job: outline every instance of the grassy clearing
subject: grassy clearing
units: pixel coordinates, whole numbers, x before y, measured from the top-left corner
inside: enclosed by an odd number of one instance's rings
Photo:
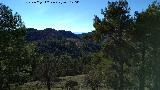
[[[65,86],[67,80],[68,82],[70,80],[78,82],[78,87],[76,87],[80,89],[78,90],[90,90],[86,87],[85,87],[84,83],[84,79],[85,75],[76,75],[78,76],[73,76],[59,77],[61,80],[60,82],[56,82],[53,86],[52,84],[52,89],[50,90],[65,90]],[[40,82],[38,81],[34,81],[36,82],[30,82],[23,84],[25,85],[17,86],[17,87],[14,85],[11,86],[11,90],[47,90],[46,85],[44,85]]]
[[[54,86],[53,84],[51,90],[66,90],[65,85],[66,81],[70,80],[78,82],[78,88],[77,86],[78,89],[76,90],[92,90],[90,88],[85,86],[84,83],[84,81],[85,75],[76,75],[78,76],[73,76],[59,77],[61,80],[60,82],[56,82]],[[44,85],[40,82],[38,81],[34,81],[36,82],[30,82],[26,83],[23,85],[17,87],[16,88],[13,84],[11,90],[47,90],[46,85]],[[101,88],[98,90],[106,90],[106,88]]]

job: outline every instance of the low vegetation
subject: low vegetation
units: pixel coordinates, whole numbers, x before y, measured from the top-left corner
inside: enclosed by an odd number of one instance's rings
[[[159,36],[160,34],[160,4],[156,1],[150,4],[147,9],[140,12],[136,11],[134,15],[130,15],[130,8],[126,0],[121,0],[117,1],[109,2],[106,8],[102,10],[102,19],[95,15],[93,25],[95,30],[89,33],[78,35],[74,34],[71,32],[62,30],[58,31],[57,30],[48,28],[44,30],[36,30],[32,28],[26,28],[22,20],[20,15],[17,13],[13,14],[12,10],[7,6],[1,3],[0,4],[0,90],[159,90],[160,86],[160,44]]]

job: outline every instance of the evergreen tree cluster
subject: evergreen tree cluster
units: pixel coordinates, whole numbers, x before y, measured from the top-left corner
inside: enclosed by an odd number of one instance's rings
[[[85,34],[81,34],[77,35],[69,31],[60,30],[58,31],[54,29],[48,28],[44,30],[37,30],[33,28],[26,28],[22,20],[20,15],[17,13],[13,14],[12,10],[7,6],[1,3],[0,4],[0,90],[11,90],[11,85],[15,84],[18,86],[28,82],[32,82],[39,81],[46,83],[48,90],[51,90],[51,88],[55,83],[60,81],[60,77],[80,75],[85,75],[84,82],[85,85],[90,87],[93,90],[101,90],[101,88],[117,90],[159,90],[160,86],[160,42],[159,38],[160,32],[160,4],[156,1],[150,4],[146,10],[140,12],[136,11],[134,15],[130,15],[130,8],[127,0],[121,0],[117,1],[109,2],[105,9],[102,9],[103,18],[99,18],[99,17],[95,15],[93,25],[95,29],[94,31]],[[70,87],[68,88],[72,89],[79,84],[75,81],[70,80],[66,83],[66,87]]]

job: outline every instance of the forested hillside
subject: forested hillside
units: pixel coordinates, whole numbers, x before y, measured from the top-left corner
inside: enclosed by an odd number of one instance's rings
[[[51,28],[47,28],[43,30],[39,30],[32,28],[27,28],[18,13],[13,14],[12,10],[7,6],[0,2],[0,90],[65,90],[133,90],[160,90],[160,21],[160,3],[156,1],[152,2],[145,10],[141,11],[136,11],[132,16],[130,12],[131,10],[127,1],[128,0],[119,0],[117,1],[109,1],[106,7],[101,10],[102,18],[96,15],[94,17],[93,22],[94,30],[91,32],[79,34],[75,34],[70,31],[60,30],[56,30]]]
[[[57,31],[57,30],[51,28],[47,28],[43,30],[38,30],[33,28],[29,28],[27,29],[27,33],[26,37],[27,41],[32,41],[45,40],[60,39],[64,39],[68,38],[69,40],[69,38],[74,39],[80,39],[80,37],[79,37],[75,34],[70,31],[60,30]]]
[[[57,55],[62,55],[66,54],[70,55],[75,58],[82,57],[83,53],[85,53],[87,54],[96,52],[100,50],[100,44],[98,44],[94,41],[89,40],[85,40],[85,35],[80,35],[75,34],[70,31],[61,30],[57,30],[49,28],[47,28],[43,30],[37,30],[32,28],[28,28],[27,31],[26,38],[25,36],[26,41],[31,42],[33,42],[37,44],[37,48],[38,52],[43,53],[47,52],[49,53],[53,53]]]

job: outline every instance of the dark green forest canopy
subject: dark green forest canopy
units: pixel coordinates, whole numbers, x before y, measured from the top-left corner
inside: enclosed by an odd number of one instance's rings
[[[100,45],[97,44],[93,41],[85,41],[83,38],[83,36],[78,36],[78,35],[73,33],[69,31],[59,30],[58,32],[57,30],[48,28],[44,30],[37,30],[32,28],[28,28],[30,29],[27,29],[26,40],[30,42],[36,42],[40,51],[41,52],[45,52],[54,53],[54,52],[60,55],[60,54],[63,55],[65,53],[69,53],[75,57],[82,56],[82,52],[86,52],[87,53],[91,52],[95,52],[99,50],[100,49]]]
[[[13,14],[12,10],[8,7],[0,3],[0,90],[9,90],[11,89],[10,85],[15,84],[19,87],[25,83],[30,82],[40,81],[46,84],[48,90],[51,90],[51,87],[56,83],[62,83],[60,77],[80,75],[82,74],[85,76],[81,83],[72,80],[66,81],[66,88],[74,88],[74,85],[81,85],[85,87],[89,87],[93,90],[97,90],[101,88],[117,90],[159,90],[160,86],[160,55],[160,44],[159,40],[160,30],[160,4],[156,1],[150,4],[147,9],[140,12],[136,12],[132,17],[130,14],[130,8],[127,0],[120,0],[118,1],[108,2],[106,8],[102,10],[102,19],[95,15],[93,21],[93,25],[95,29],[91,32],[80,34],[75,34],[70,31],[60,30],[56,30],[51,28],[47,28],[43,30],[37,30],[33,28],[26,28],[22,20],[20,15],[17,13]]]

